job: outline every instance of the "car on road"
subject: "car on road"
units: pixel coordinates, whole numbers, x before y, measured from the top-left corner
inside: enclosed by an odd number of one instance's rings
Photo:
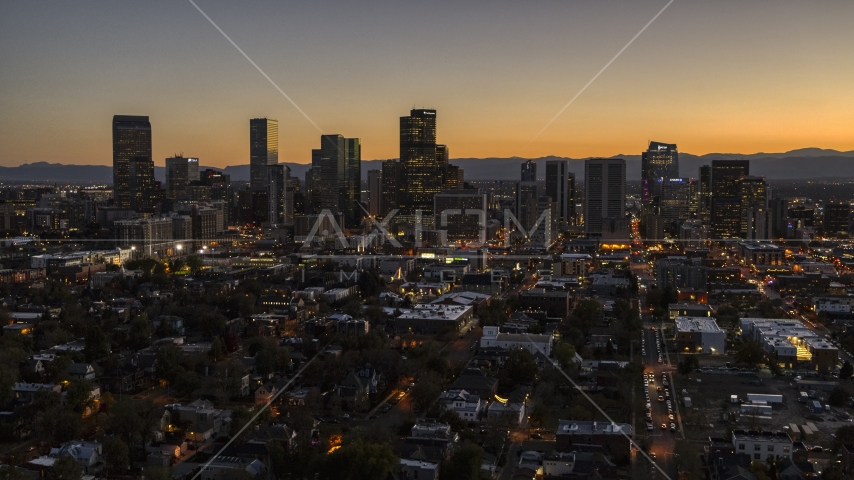
[[[657,400],[660,402],[664,402],[664,398],[663,396],[659,396]]]
[[[543,438],[541,434],[537,432],[532,432],[531,434],[530,432],[529,438],[534,439],[541,439]]]
[[[647,428],[647,431],[652,431],[654,428],[652,423],[650,422],[646,424]]]
[[[656,390],[660,392],[664,389],[663,388],[662,386],[658,386]]]
[[[667,425],[665,424],[661,424],[661,427],[659,427],[663,430],[666,430],[667,429]]]
[[[670,423],[670,430],[671,432],[675,432],[676,431],[676,427],[675,423]]]

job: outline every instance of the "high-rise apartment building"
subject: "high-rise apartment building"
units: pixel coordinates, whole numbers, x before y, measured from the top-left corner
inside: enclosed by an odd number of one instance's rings
[[[532,160],[528,160],[521,164],[521,175],[520,180],[523,182],[537,182],[537,167],[536,163]]]
[[[382,193],[382,170],[370,170],[367,172],[368,188],[368,210],[371,216],[377,217],[382,214],[382,202],[383,198]]]
[[[516,194],[516,210],[515,214],[518,221],[522,224],[526,231],[530,230],[535,224],[538,218],[539,199],[542,193],[537,181],[526,181],[518,183]]]
[[[403,171],[403,194],[401,199],[402,215],[413,222],[417,212],[421,211],[422,221],[428,229],[432,228],[433,196],[443,190],[445,181],[445,168],[441,162],[447,161],[437,157],[436,132],[436,111],[431,109],[412,109],[409,116],[400,117],[400,161]]]
[[[713,160],[711,168],[711,226],[714,239],[735,238],[739,237],[742,231],[741,201],[742,203],[741,180],[749,175],[749,160]]]
[[[152,162],[152,146],[151,125],[147,116],[114,115],[112,122],[113,150],[113,171],[114,195],[116,206],[123,208],[131,208],[133,193],[131,189],[131,160],[136,159],[146,159]]]
[[[658,199],[660,195],[662,183],[666,180],[679,178],[678,150],[676,145],[657,142],[650,142],[647,151],[643,152],[641,161],[642,193],[642,203],[645,214],[657,214]]]
[[[568,161],[564,160],[548,160],[546,164],[545,195],[550,197],[555,205],[555,219],[560,228],[564,229],[574,224],[575,202],[574,188],[575,180],[574,174],[569,172]]]
[[[278,164],[278,121],[273,119],[261,118],[250,119],[250,189],[254,191],[265,191],[268,187],[267,176],[267,166]]]
[[[585,161],[585,187],[584,206],[585,234],[604,234],[609,231],[621,230],[625,221],[626,177],[626,164],[624,159],[591,158]],[[628,230],[625,235],[628,239]]]

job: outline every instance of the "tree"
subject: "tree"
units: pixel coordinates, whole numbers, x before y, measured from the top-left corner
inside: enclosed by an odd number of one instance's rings
[[[567,321],[563,322],[568,327],[575,327],[586,334],[602,317],[602,309],[598,300],[586,298],[579,301]]]
[[[189,268],[191,275],[197,275],[203,267],[204,263],[200,257],[196,255],[191,255],[187,257],[185,264]]]
[[[553,355],[563,370],[567,370],[574,364],[576,352],[575,347],[565,342],[559,342],[553,349]]]
[[[828,404],[835,407],[843,407],[846,403],[850,397],[846,391],[840,387],[837,386],[830,394],[828,398]]]
[[[94,403],[92,396],[93,385],[90,381],[83,379],[77,379],[71,381],[66,391],[66,405],[74,412],[79,414],[85,412],[87,408],[91,407]]]
[[[359,439],[348,445],[344,446],[328,455],[323,461],[319,476],[320,480],[345,480],[378,479],[386,478],[393,466],[397,464],[397,458],[388,444],[370,444]]]
[[[839,372],[839,379],[846,379],[851,378],[852,374],[854,374],[854,366],[850,362],[846,360],[841,368]]]
[[[47,478],[51,480],[81,480],[83,472],[81,468],[75,459],[69,455],[62,455],[54,462],[53,466],[49,472]]]
[[[108,471],[116,475],[124,474],[127,470],[130,464],[129,449],[126,443],[120,438],[116,436],[107,436],[102,439],[103,450]]]
[[[836,430],[834,440],[834,451],[838,451],[839,448],[843,445],[850,445],[854,444],[854,426],[850,425],[846,425],[841,427]]]
[[[531,384],[536,378],[539,368],[532,354],[528,350],[519,348],[511,351],[510,352],[504,366],[504,370],[507,374],[508,378],[511,383],[511,389],[517,387],[522,384]]]
[[[466,444],[455,451],[449,460],[443,463],[440,470],[439,480],[478,480],[480,477],[480,471],[484,452],[482,448],[474,444]]]
[[[678,362],[678,372],[683,375],[687,375],[691,373],[699,367],[699,361],[696,355],[685,355],[682,361]]]
[[[211,349],[209,353],[215,362],[217,362],[224,358],[227,352],[224,343],[219,337],[215,337],[212,343]]]
[[[159,347],[155,359],[155,375],[160,379],[167,381],[171,386],[175,381],[179,376],[183,369],[180,364],[181,358],[180,350],[173,344],[167,343]]]
[[[760,342],[750,340],[745,342],[744,342],[739,350],[734,356],[735,360],[738,362],[750,365],[755,367],[762,363],[765,358],[765,353]]]
[[[110,345],[109,340],[104,332],[98,326],[94,326],[89,328],[85,338],[84,354],[87,362],[91,362],[105,357],[110,354]]]
[[[445,409],[439,417],[439,421],[446,424],[450,425],[452,431],[456,432],[460,432],[466,429],[467,425],[468,425],[466,421],[462,420],[459,415],[455,411]]]
[[[418,381],[411,391],[412,402],[418,411],[425,411],[438,397],[441,394],[442,390],[438,382],[430,375],[424,374]]]

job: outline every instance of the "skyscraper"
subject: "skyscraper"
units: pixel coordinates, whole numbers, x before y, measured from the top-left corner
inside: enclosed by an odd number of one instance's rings
[[[452,165],[448,165],[446,170],[445,189],[460,189],[464,188],[464,170],[456,166]]]
[[[666,144],[654,141],[649,143],[648,150],[642,153],[641,175],[642,179],[642,203],[645,214],[657,214],[658,202],[663,181],[667,179],[674,179],[679,178],[678,150],[676,144]]]
[[[697,194],[698,216],[701,221],[707,224],[710,222],[711,216],[711,197],[712,173],[711,166],[707,165],[702,165],[699,170],[699,182]]]
[[[533,182],[537,181],[537,167],[536,163],[532,160],[528,160],[521,164],[521,175],[520,180],[523,182]]]
[[[344,163],[339,170],[339,210],[344,213],[346,225],[351,228],[358,226],[364,215],[362,208],[360,207],[361,173],[361,142],[359,138],[344,138]]]
[[[160,195],[157,189],[159,184],[155,183],[154,174],[154,166],[151,158],[139,157],[134,157],[130,159],[129,178],[129,184],[131,196],[131,200],[130,207],[136,211],[152,213]]]
[[[436,134],[436,111],[431,109],[412,109],[409,116],[400,118],[400,159],[403,177],[403,194],[401,200],[402,213],[409,221],[414,221],[416,212],[420,210],[423,216],[422,220],[428,228],[432,228],[433,196],[441,192],[444,186],[445,168],[437,157]]]
[[[382,187],[382,197],[380,214],[383,218],[392,210],[400,207],[401,201],[404,191],[402,187],[403,177],[403,171],[402,164],[396,160],[387,160],[382,163],[382,171],[381,175]]]
[[[131,208],[132,199],[131,184],[131,160],[135,158],[147,159],[152,162],[152,146],[151,127],[148,116],[137,116],[115,115],[112,122],[113,144],[113,177],[115,202],[118,207],[125,208]]]
[[[192,182],[200,180],[198,167],[199,165],[198,158],[186,158],[181,155],[177,155],[166,159],[165,163],[166,171],[166,197],[172,199],[178,199],[187,195],[187,187]]]
[[[823,231],[825,236],[835,238],[842,238],[849,236],[851,209],[850,204],[844,203],[825,203],[823,211]]]
[[[445,241],[452,243],[462,243],[481,242],[486,240],[485,235],[486,195],[478,189],[457,189],[453,190],[447,190],[434,196],[434,207],[435,217],[434,221],[437,229],[445,232]]]
[[[770,220],[768,213],[768,187],[763,177],[746,176],[740,180],[741,202],[741,237],[746,238],[759,238],[766,239],[770,237],[769,229],[764,226],[760,229],[755,228],[758,222],[762,222],[767,224]],[[758,216],[754,212],[754,210],[763,212],[761,218],[757,221]],[[757,231],[759,235],[764,233],[764,237],[756,237]],[[753,236],[748,234],[753,232]]]
[[[272,225],[282,226],[283,225],[293,225],[293,191],[290,184],[290,168],[284,164],[278,164],[267,167],[268,171],[267,175],[269,184],[267,197],[268,205],[267,221]]]
[[[615,159],[594,158],[585,160],[585,195],[584,206],[585,234],[619,233],[622,237],[622,229],[626,229],[625,236],[628,237],[625,215],[626,183],[626,164],[624,159]]]
[[[573,224],[574,218],[575,203],[574,194],[574,174],[570,173],[568,167],[568,161],[564,160],[547,160],[546,165],[545,194],[551,198],[556,207],[555,218],[559,226],[564,229]]]
[[[664,180],[660,186],[658,206],[659,215],[666,222],[673,222],[681,220],[688,220],[691,216],[696,207],[695,198],[695,194],[696,186],[695,182],[687,178],[670,178]]]
[[[713,239],[738,238],[742,232],[741,199],[741,179],[749,175],[749,160],[713,160],[711,168],[711,211],[710,211]]]
[[[263,118],[250,119],[250,189],[254,191],[264,191],[268,188],[267,176],[267,166],[278,164],[278,120]]]
[[[369,207],[368,209],[371,216],[379,216],[382,211],[382,170],[370,170],[367,172],[368,188],[368,199]]]
[[[537,182],[533,181],[518,182],[516,194],[516,217],[526,230],[530,230],[535,224],[538,218],[538,202],[542,192]]]

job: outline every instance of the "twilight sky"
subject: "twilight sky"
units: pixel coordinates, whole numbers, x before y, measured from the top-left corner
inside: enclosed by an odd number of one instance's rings
[[[649,140],[677,143],[683,152],[779,152],[808,146],[854,150],[854,2],[847,0],[816,2],[773,0],[676,0],[535,142],[527,143],[665,4],[668,0],[614,0],[398,2],[389,1],[235,2],[197,0],[197,4],[326,132],[362,138],[363,160],[398,157],[398,119],[414,106],[437,108],[439,142],[448,144],[452,158],[562,155],[576,157],[639,154]],[[0,13],[0,165],[9,166],[38,161],[111,165],[111,117],[115,114],[149,115],[152,123],[155,165],[174,153],[200,157],[202,165],[221,166],[248,163],[248,118],[266,116],[280,121],[280,161],[308,163],[321,134],[187,1],[2,2]]]

